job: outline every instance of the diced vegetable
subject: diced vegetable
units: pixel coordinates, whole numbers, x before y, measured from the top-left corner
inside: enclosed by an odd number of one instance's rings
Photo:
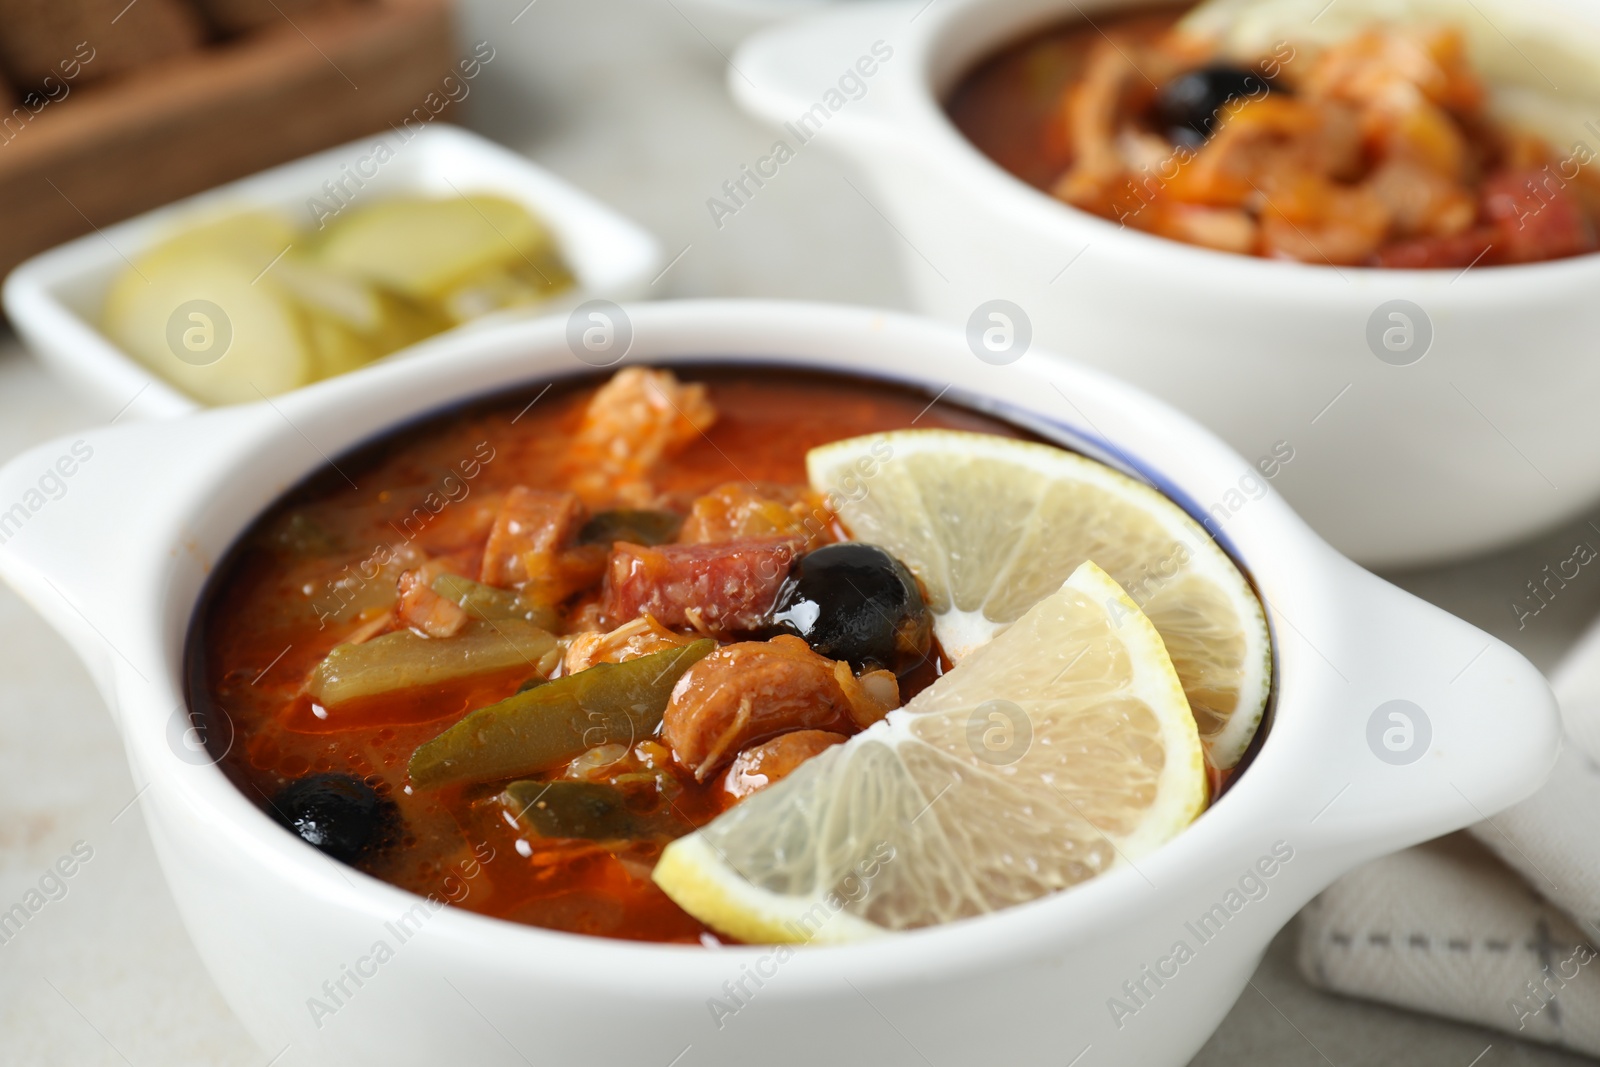
[[[484,620],[520,619],[548,629],[556,628],[559,615],[553,606],[539,603],[526,595],[484,584],[462,576],[443,573],[432,582],[433,591],[458,605],[473,619]]]
[[[539,660],[556,647],[554,635],[528,622],[510,619],[496,622],[471,622],[453,637],[440,639],[428,638],[407,630],[386,634],[359,645],[346,644],[335,647],[312,672],[306,687],[310,697],[323,707],[332,708],[351,701],[419,687],[440,685],[523,668],[535,670]]]
[[[519,780],[509,784],[499,797],[500,802],[526,826],[541,837],[601,840],[630,840],[678,837],[689,829],[686,823],[667,812],[639,812],[630,807],[628,792],[611,784],[568,780],[549,781]]]
[[[578,535],[578,543],[610,546],[613,542],[621,541],[650,546],[668,543],[675,539],[684,523],[683,516],[667,511],[640,509],[617,509],[597,512],[583,525]]]
[[[715,648],[715,642],[705,638],[683,648],[669,650],[619,664],[600,664],[577,674],[554,680],[473,712],[414,752],[408,769],[414,786],[430,788],[461,781],[488,781],[542,771],[573,758],[596,745],[614,742],[629,743],[655,734],[675,684],[688,669]]]

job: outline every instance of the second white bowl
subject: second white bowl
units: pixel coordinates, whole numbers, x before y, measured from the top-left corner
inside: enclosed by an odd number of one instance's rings
[[[1398,566],[1441,561],[1506,544],[1571,516],[1600,494],[1600,422],[1593,417],[1600,365],[1593,357],[1600,332],[1600,254],[1524,266],[1425,271],[1313,266],[1217,252],[1148,235],[1069,207],[1010,175],[978,151],[948,120],[941,103],[972,64],[1045,25],[1137,6],[1131,0],[908,0],[861,4],[755,36],[736,54],[729,88],[746,108],[774,123],[793,149],[815,137],[863,168],[871,184],[862,191],[895,229],[918,310],[980,331],[993,323],[980,308],[999,297],[1016,305],[1031,325],[1032,341],[1127,379],[1193,414],[1264,471],[1309,522],[1338,548],[1367,565]],[[875,59],[859,93],[828,93],[863,55]],[[1406,350],[1379,356],[1369,339],[1394,327]],[[1600,19],[1594,7],[1568,4],[1573,18]],[[1255,488],[1248,486],[1222,510],[1236,510]]]

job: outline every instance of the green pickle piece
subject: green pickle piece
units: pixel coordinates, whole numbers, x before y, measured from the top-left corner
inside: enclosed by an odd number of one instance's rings
[[[631,743],[655,735],[674,686],[689,667],[716,648],[714,639],[702,639],[680,648],[666,650],[618,664],[601,664],[516,694],[493,705],[476,710],[415,751],[409,765],[410,780],[417,788],[433,788],[451,783],[492,781],[547,770],[605,742]]]
[[[529,830],[543,838],[571,838],[595,840],[636,840],[652,838],[676,838],[689,830],[688,824],[666,812],[639,812],[629,805],[626,791],[611,784],[570,780],[518,780],[509,784],[497,799]]]
[[[684,517],[669,511],[633,509],[618,509],[597,512],[580,529],[577,540],[581,543],[607,545],[620,541],[649,546],[671,542],[677,537],[684,523]]]
[[[555,637],[542,628],[520,620],[508,619],[495,622],[470,622],[460,633],[448,638],[429,638],[408,630],[389,633],[363,643],[337,645],[312,672],[307,687],[308,694],[322,706],[331,708],[353,700],[410,689],[456,682],[534,665],[557,645]]]
[[[430,586],[435,593],[458,604],[470,618],[487,621],[510,619],[520,619],[548,629],[554,629],[559,621],[556,609],[517,592],[492,586],[453,574],[441,574]]]

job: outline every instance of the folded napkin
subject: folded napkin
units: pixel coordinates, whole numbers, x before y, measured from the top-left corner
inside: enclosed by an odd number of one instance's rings
[[[1321,989],[1424,1011],[1600,1057],[1600,836],[1592,821],[1600,810],[1600,630],[1598,626],[1576,648],[1553,680],[1568,738],[1551,780],[1533,797],[1473,829],[1375,861],[1347,875],[1310,904],[1301,915],[1298,962],[1305,979]]]

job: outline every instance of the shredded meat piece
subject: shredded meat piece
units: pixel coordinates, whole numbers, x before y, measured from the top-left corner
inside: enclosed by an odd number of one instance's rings
[[[679,544],[648,547],[620,541],[613,546],[602,595],[603,615],[612,627],[646,613],[669,628],[691,627],[703,634],[720,635],[755,630],[767,624],[783,582],[805,543],[798,538],[747,538],[712,544]]]
[[[1073,163],[1054,188],[1055,195],[1065,201],[1099,211],[1108,198],[1108,192],[1124,175],[1126,170],[1116,142],[1118,115],[1127,83],[1140,75],[1129,53],[1133,42],[1118,42],[1108,39],[1098,43],[1089,55],[1083,75],[1068,93],[1063,103],[1063,116],[1073,154]]]
[[[434,592],[430,583],[445,570],[439,563],[431,562],[419,568],[402,572],[397,583],[398,598],[395,613],[400,623],[434,638],[443,638],[452,636],[461,630],[469,620],[465,611],[454,602]]]
[[[1218,59],[1251,68],[1250,57],[1218,55],[1215,44],[1174,30],[1161,34],[1118,26],[1089,47],[1081,66],[1058,100],[1058,134],[1071,149],[1067,167],[1051,188],[1058,198],[1133,227],[1205,247],[1315,263],[1409,267],[1462,266],[1554,259],[1595,250],[1600,187],[1585,174],[1558,173],[1553,149],[1537,137],[1496,126],[1486,108],[1487,90],[1471,66],[1464,35],[1452,27],[1381,25],[1322,48],[1262,58],[1256,67],[1272,90],[1237,96],[1217,111],[1214,132],[1203,144],[1170,144],[1152,132],[1154,84]]]
[[[517,485],[505,496],[485,546],[480,580],[489,585],[521,588],[543,603],[554,603],[599,580],[605,553],[593,546],[567,547],[583,521],[583,510],[576,494],[532,489]]]
[[[784,734],[758,745],[746,748],[738,754],[723,779],[723,793],[733,801],[741,800],[775,783],[790,774],[803,763],[826,749],[849,740],[845,735],[822,730],[799,730]]]
[[[681,543],[715,543],[761,537],[796,537],[804,539],[809,550],[835,540],[832,531],[833,515],[826,507],[822,495],[807,487],[793,487],[765,483],[758,485],[736,482],[722,485],[695,500],[678,538]]]
[[[627,622],[609,632],[590,631],[575,635],[568,646],[563,661],[563,673],[571,675],[599,663],[619,663],[672,648],[681,647],[693,642],[696,638],[677,633],[662,626],[651,616],[646,614]]]
[[[589,404],[570,453],[574,489],[591,507],[615,502],[632,507],[649,507],[657,494],[650,480],[657,464],[681,451],[712,427],[718,417],[703,384],[682,384],[670,372],[631,366],[619,372],[595,393]]]
[[[845,733],[855,732],[857,714],[835,668],[835,662],[813,652],[801,638],[785,635],[766,642],[744,642],[724,646],[693,665],[676,684],[665,712],[661,736],[672,750],[675,758],[702,782],[740,750],[783,733],[803,729]]]

